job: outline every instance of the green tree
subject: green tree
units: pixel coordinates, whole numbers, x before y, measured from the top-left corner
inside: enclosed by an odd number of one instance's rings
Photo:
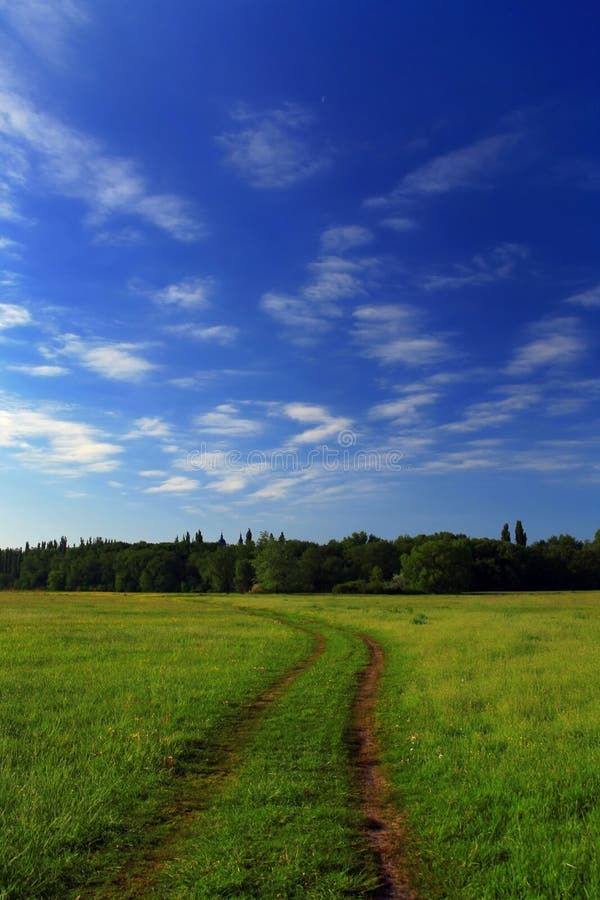
[[[380,593],[384,587],[384,583],[383,572],[380,566],[373,566],[368,583],[368,591],[374,593]]]
[[[250,591],[253,585],[255,575],[253,563],[248,557],[237,558],[235,563],[234,586],[235,591],[242,593]]]
[[[515,543],[519,546],[525,547],[527,544],[527,535],[523,528],[521,520],[517,520],[515,526]]]
[[[262,544],[257,551],[255,565],[257,580],[262,589],[269,592],[291,592],[299,589],[301,574],[299,561],[296,550],[300,542],[275,540],[270,535],[268,540]]]
[[[428,593],[449,593],[467,591],[470,585],[472,556],[469,541],[464,538],[440,537],[427,540],[413,547],[410,554],[403,554],[401,569],[403,582],[408,589]]]
[[[501,533],[501,541],[510,543],[511,541],[510,529],[508,523],[504,523]]]
[[[234,588],[236,550],[235,546],[228,547],[220,544],[214,551],[208,554],[206,558],[208,567],[211,589],[216,592],[223,593],[230,593]]]

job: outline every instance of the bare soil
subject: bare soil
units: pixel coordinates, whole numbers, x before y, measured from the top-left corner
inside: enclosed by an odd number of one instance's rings
[[[362,674],[358,687],[354,708],[350,740],[355,781],[364,818],[365,837],[374,856],[379,877],[379,885],[371,895],[374,900],[416,900],[416,894],[410,885],[407,860],[405,855],[406,833],[402,815],[390,800],[391,791],[380,761],[380,748],[376,733],[375,711],[379,681],[384,668],[385,660],[383,649],[376,641],[366,634],[359,635],[369,648],[369,661]]]

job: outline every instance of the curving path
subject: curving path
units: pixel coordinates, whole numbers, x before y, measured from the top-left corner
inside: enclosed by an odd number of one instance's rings
[[[369,660],[361,675],[354,704],[351,737],[352,764],[356,784],[365,821],[365,835],[374,857],[380,881],[379,885],[372,895],[373,900],[415,900],[416,896],[410,887],[406,864],[402,856],[402,849],[406,842],[401,816],[390,800],[390,789],[380,763],[380,748],[376,734],[375,710],[379,681],[384,668],[385,658],[381,645],[367,634],[358,634],[369,649]]]
[[[417,900],[407,876],[407,866],[402,854],[406,841],[401,817],[390,799],[390,789],[379,760],[380,748],[377,738],[375,713],[379,682],[385,663],[383,648],[372,637],[311,620],[304,624],[286,618],[279,623],[309,633],[315,642],[312,651],[268,689],[236,711],[235,718],[221,734],[219,744],[210,748],[189,746],[187,757],[187,771],[180,781],[181,789],[179,798],[162,823],[155,823],[149,843],[142,848],[137,848],[108,883],[88,887],[80,898],[119,898],[158,897],[157,887],[169,867],[177,862],[186,839],[197,825],[198,817],[231,785],[235,785],[247,761],[251,742],[262,734],[263,721],[276,701],[309,669],[316,684],[321,676],[317,672],[325,660],[326,639],[319,629],[329,632],[329,639],[335,644],[334,634],[345,634],[355,648],[361,639],[368,649],[368,661],[360,671],[355,694],[351,701],[352,682],[333,675],[340,691],[345,690],[352,721],[347,736],[348,759],[364,825],[364,837],[373,857],[378,877],[378,887],[361,895],[376,900]],[[281,897],[289,896],[285,891],[300,887],[294,882],[289,882]],[[327,671],[336,672],[334,657]]]
[[[150,844],[136,850],[134,856],[124,862],[117,874],[108,883],[89,887],[75,899],[95,898],[99,900],[111,900],[155,896],[151,886],[156,876],[177,854],[179,843],[189,830],[192,818],[208,807],[211,799],[234,774],[265,712],[286,690],[295,680],[311,667],[322,654],[326,645],[325,636],[311,629],[295,624],[291,626],[314,637],[314,646],[311,652],[271,686],[237,710],[235,720],[222,732],[220,741],[208,754],[203,747],[188,747],[186,772],[182,779],[183,788],[173,808],[157,828]],[[275,620],[284,626],[291,624]]]

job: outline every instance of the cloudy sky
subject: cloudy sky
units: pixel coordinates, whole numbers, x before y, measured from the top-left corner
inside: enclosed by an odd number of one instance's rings
[[[160,540],[200,528],[208,539],[264,529],[323,541],[361,528],[387,537],[442,529],[497,537],[503,522],[521,518],[531,539],[562,532],[592,538],[599,519],[600,127],[600,15],[593,4],[518,3],[370,2],[359,0],[101,0],[0,0],[0,547],[64,535]]]

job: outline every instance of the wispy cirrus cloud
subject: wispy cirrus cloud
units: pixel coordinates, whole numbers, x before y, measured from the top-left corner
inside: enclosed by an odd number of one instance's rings
[[[566,298],[564,302],[574,305],[580,306],[584,308],[596,308],[600,307],[600,283],[584,291],[573,294]]]
[[[262,430],[262,426],[260,422],[243,417],[237,407],[232,404],[220,404],[214,409],[206,413],[194,417],[194,425],[203,433],[230,436],[240,436],[256,434]]]
[[[171,307],[185,309],[190,309],[206,307],[209,303],[209,298],[215,288],[215,280],[210,277],[189,277],[156,290],[150,289],[134,284],[132,288],[140,293],[146,293],[158,304],[167,308]]]
[[[172,431],[171,426],[160,417],[147,416],[138,418],[133,423],[133,427],[126,437],[130,439],[151,437],[165,439],[170,438]]]
[[[418,226],[414,219],[407,217],[394,216],[385,218],[380,223],[380,225],[386,228],[399,233],[415,230]]]
[[[50,378],[62,376],[69,373],[69,369],[62,366],[54,365],[32,365],[20,364],[6,367],[13,371],[20,372],[34,377],[45,378]]]
[[[338,315],[340,311],[340,307],[336,305],[336,301],[353,298],[365,294],[365,273],[374,262],[370,259],[349,260],[335,255],[328,255],[319,258],[307,266],[311,277],[301,290],[301,296],[307,300],[322,305],[326,303],[329,314]]]
[[[449,346],[444,336],[424,333],[420,312],[415,308],[408,305],[383,304],[359,306],[354,312],[354,324],[353,335],[365,356],[377,359],[380,363],[388,365],[399,364],[410,366],[424,366],[434,364],[451,355]]]
[[[188,375],[173,378],[169,379],[169,383],[174,386],[183,389],[205,389],[216,381],[228,378],[243,378],[245,381],[249,376],[258,374],[254,370],[246,369],[221,368],[221,369],[198,370]]]
[[[140,355],[140,349],[137,345],[130,343],[104,343],[100,341],[86,341],[74,334],[67,334],[63,336],[55,347],[42,348],[43,354],[47,357],[65,356],[71,358],[84,367],[106,379],[119,381],[140,382],[151,372],[158,367]]]
[[[440,393],[425,390],[420,392],[410,393],[403,397],[377,404],[370,409],[369,417],[375,419],[392,419],[394,424],[406,424],[412,422],[419,417],[422,408],[433,404],[439,399]]]
[[[303,403],[290,403],[284,405],[282,409],[285,416],[300,423],[313,425],[290,438],[292,444],[318,444],[328,439],[337,438],[344,432],[348,431],[352,424],[352,420],[346,417],[332,415],[329,410],[322,406]]]
[[[372,242],[374,238],[373,233],[368,229],[362,226],[355,225],[345,226],[331,227],[322,232],[321,237],[321,244],[324,250],[328,253],[343,253],[344,251],[368,244]]]
[[[216,280],[211,277],[188,277],[158,289],[152,288],[140,281],[134,280],[130,281],[130,289],[143,296],[148,296],[165,311],[184,311],[189,313],[196,310],[211,307],[210,298],[216,288]],[[239,331],[238,327],[221,324],[210,324],[187,321],[164,326],[165,332],[195,341],[208,342],[224,345],[232,343],[238,335]]]
[[[521,244],[515,243],[503,243],[486,253],[479,254],[473,257],[469,264],[457,264],[452,272],[448,274],[429,274],[423,280],[422,286],[427,291],[433,291],[460,288],[470,286],[485,286],[509,278],[514,275],[520,262],[527,258],[529,254],[528,248]]]
[[[502,456],[492,447],[467,446],[458,451],[447,452],[433,458],[420,462],[413,466],[414,471],[426,474],[442,474],[465,471],[502,468]]]
[[[371,207],[380,207],[393,206],[400,202],[420,197],[435,196],[459,189],[472,189],[486,187],[490,182],[490,177],[498,171],[509,153],[519,141],[519,135],[515,132],[507,132],[480,140],[466,146],[436,157],[405,175],[396,187],[388,194],[367,199],[365,205]]]
[[[17,0],[0,0],[0,13],[20,39],[38,54],[54,63],[61,63],[64,58],[64,51],[73,30],[89,23],[89,16],[85,5],[75,0]]]
[[[0,330],[22,326],[30,324],[32,321],[31,315],[25,307],[16,304],[0,303]]]
[[[263,310],[285,328],[293,341],[300,344],[312,343],[319,336],[329,330],[330,324],[310,302],[293,296],[277,292],[268,292],[262,296],[260,305]]]
[[[239,329],[235,326],[224,325],[220,324],[214,325],[200,325],[193,323],[183,323],[178,325],[167,326],[165,330],[169,333],[178,335],[191,340],[203,342],[210,342],[222,345],[229,345],[235,341],[239,333]]]
[[[0,181],[0,220],[16,223],[21,223],[25,221],[18,209],[16,201],[12,195],[11,186],[5,181]],[[0,147],[0,159],[3,153]]]
[[[442,427],[453,432],[471,432],[506,424],[512,420],[519,414],[529,410],[540,403],[542,399],[541,391],[526,386],[521,389],[516,386],[504,389],[508,391],[508,396],[497,400],[491,400],[469,405],[466,409],[462,419],[447,424]]]
[[[8,448],[21,463],[44,472],[72,477],[88,472],[108,472],[119,466],[118,455],[123,451],[120,446],[105,439],[100,430],[86,423],[66,419],[53,412],[40,408],[28,407],[21,402],[8,403],[0,400],[0,447]]]
[[[518,348],[506,368],[508,374],[526,374],[542,367],[562,367],[574,364],[584,355],[587,345],[578,319],[574,317],[557,317],[542,320],[530,326],[531,339]]]
[[[93,244],[100,246],[125,247],[133,246],[144,242],[144,234],[139,228],[126,227],[121,228],[114,228],[96,232],[93,238]]]
[[[4,192],[9,191],[10,214],[14,207],[14,197],[21,192],[35,190],[50,190],[81,201],[88,209],[88,223],[98,227],[114,216],[135,217],[166,232],[179,241],[193,241],[202,235],[202,228],[190,211],[185,200],[173,194],[152,193],[134,160],[109,155],[95,139],[61,122],[56,118],[40,110],[10,86],[0,70],[0,163],[4,163]],[[13,164],[16,158],[20,162],[17,170]]]
[[[19,256],[24,246],[19,242],[5,236],[0,236],[0,252],[1,252],[8,256]]]
[[[312,176],[325,169],[329,163],[328,155],[321,149],[316,148],[310,134],[315,117],[307,110],[295,104],[287,104],[279,108],[257,113],[246,109],[238,109],[231,115],[237,127],[220,135],[215,139],[225,154],[225,160],[240,176],[254,187],[265,189],[279,189],[291,186]]]
[[[194,492],[199,486],[196,480],[183,476],[173,476],[158,484],[144,489],[144,493],[153,494],[159,494],[163,493],[170,494],[185,494]]]
[[[371,271],[377,269],[379,260],[375,257],[349,259],[338,255],[327,254],[321,256],[306,266],[310,278],[292,295],[271,291],[261,297],[261,308],[286,328],[290,340],[300,345],[312,343],[329,330],[335,321],[343,316],[345,310],[342,302],[365,296],[368,292]]]

